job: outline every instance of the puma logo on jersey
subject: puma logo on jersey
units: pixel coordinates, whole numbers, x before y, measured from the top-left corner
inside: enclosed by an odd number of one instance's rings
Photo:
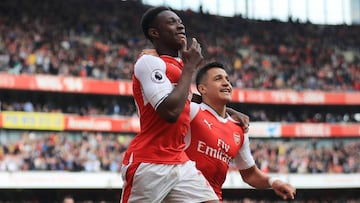
[[[204,122],[209,128],[210,130],[212,127],[212,123],[210,123],[205,119],[203,120]]]

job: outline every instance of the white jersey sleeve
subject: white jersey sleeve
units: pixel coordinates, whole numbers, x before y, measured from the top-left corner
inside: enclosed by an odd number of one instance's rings
[[[251,153],[250,146],[250,142],[248,136],[249,135],[244,135],[244,142],[241,148],[238,152],[234,159],[236,165],[239,170],[242,170],[247,169],[255,165],[255,162]]]
[[[195,116],[196,116],[199,111],[200,107],[200,104],[193,102],[191,102],[190,105],[190,121],[192,121]]]
[[[191,102],[190,105],[190,121],[192,121],[199,111],[200,109],[200,104],[193,102]],[[191,140],[191,131],[190,128],[187,132],[186,136],[184,138],[185,146],[185,150],[190,146]],[[190,127],[191,129],[191,124]]]
[[[144,100],[145,106],[149,102],[153,106],[155,110],[163,100],[170,94],[173,89],[173,86],[169,80],[166,75],[166,64],[161,58],[149,55],[142,55],[135,64],[134,69],[134,74],[141,84],[142,91],[143,91]]]

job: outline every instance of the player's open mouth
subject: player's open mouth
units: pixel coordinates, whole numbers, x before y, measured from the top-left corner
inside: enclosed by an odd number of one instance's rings
[[[186,34],[183,32],[179,33],[177,33],[177,35],[183,38],[186,38]]]
[[[229,93],[231,93],[231,89],[227,88],[225,89],[221,89],[220,92]]]

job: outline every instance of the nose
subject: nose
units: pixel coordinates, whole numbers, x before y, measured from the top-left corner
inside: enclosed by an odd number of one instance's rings
[[[185,28],[184,24],[182,22],[178,22],[177,25],[177,29],[182,30],[186,29]]]
[[[232,87],[232,85],[230,81],[226,79],[224,79],[223,82],[222,86],[223,85],[224,86],[228,86]]]
[[[177,31],[180,32],[185,33],[185,27],[181,24],[180,23],[177,27]]]

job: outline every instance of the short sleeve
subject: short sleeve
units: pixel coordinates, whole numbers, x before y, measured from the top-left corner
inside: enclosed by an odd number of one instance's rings
[[[134,69],[134,73],[135,77],[139,80],[143,93],[145,103],[150,102],[151,105],[156,109],[161,102],[170,94],[173,89],[173,86],[169,80],[166,75],[166,65],[164,61],[160,58],[155,56],[147,55],[142,55],[139,59],[135,64]]]

